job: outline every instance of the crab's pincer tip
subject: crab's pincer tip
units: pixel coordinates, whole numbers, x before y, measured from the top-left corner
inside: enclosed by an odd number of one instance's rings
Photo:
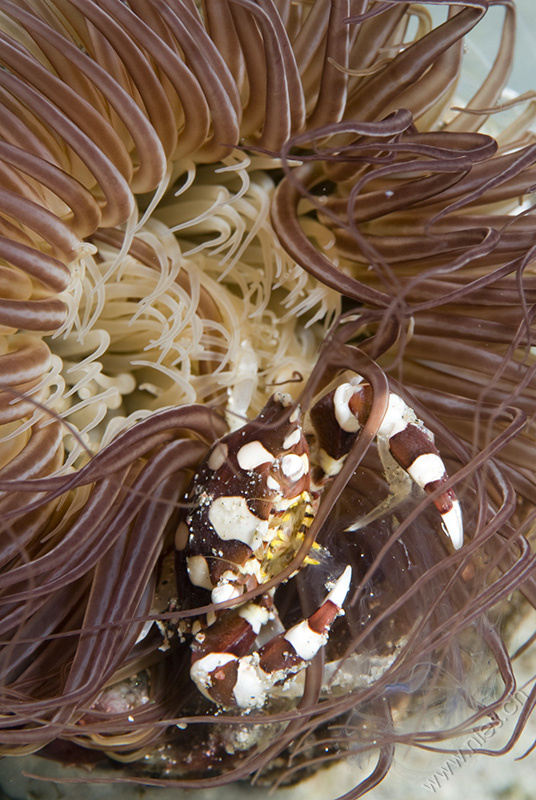
[[[326,601],[330,601],[339,608],[342,608],[344,601],[349,590],[352,573],[352,568],[348,565],[340,576],[327,596]]]
[[[463,544],[463,522],[460,504],[458,500],[452,500],[452,507],[447,511],[441,514],[443,527],[445,532],[449,537],[455,549],[457,550],[461,548]]]

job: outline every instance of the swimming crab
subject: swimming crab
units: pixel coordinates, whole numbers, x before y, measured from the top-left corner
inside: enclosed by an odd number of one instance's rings
[[[344,612],[344,604],[351,585],[351,566],[346,566],[336,579],[326,585],[327,595],[313,614],[287,630],[281,630],[259,646],[257,636],[277,617],[272,588],[240,603],[239,598],[280,574],[296,555],[313,520],[324,487],[338,474],[371,410],[372,387],[358,378],[346,381],[320,399],[309,413],[315,441],[310,446],[304,432],[301,409],[287,394],[275,393],[257,417],[214,443],[195,475],[186,496],[176,536],[182,568],[178,570],[179,595],[184,592],[185,577],[195,593],[205,589],[214,604],[236,601],[233,605],[196,618],[191,624],[191,677],[201,693],[221,707],[247,710],[264,707],[275,685],[282,686],[307,666],[327,641],[333,621]],[[429,431],[400,396],[390,392],[387,409],[376,436],[381,459],[394,461],[426,492],[436,491],[447,481],[446,469]],[[448,487],[434,499],[444,530],[457,550],[463,543],[463,529],[460,505],[453,490]],[[314,548],[304,563],[314,561]]]

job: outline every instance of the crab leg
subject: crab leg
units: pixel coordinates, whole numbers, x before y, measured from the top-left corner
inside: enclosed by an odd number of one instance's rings
[[[372,390],[369,384],[344,383],[326,396],[310,411],[319,444],[319,463],[327,478],[336,475],[342,467],[346,456],[354,442],[360,429],[369,417],[372,403]],[[444,464],[433,440],[433,436],[416,416],[412,409],[396,394],[390,392],[387,411],[377,433],[378,442],[386,441],[391,455],[419,487],[430,493],[447,481],[448,477]],[[453,490],[447,488],[433,501],[441,516],[443,527],[457,550],[463,545],[463,526],[460,505]]]
[[[389,397],[389,408],[378,433],[387,437],[391,454],[400,466],[406,471],[419,487],[431,493],[447,481],[448,475],[438,450],[435,446],[431,433],[419,422],[414,413],[400,397],[391,393]],[[455,549],[459,549],[463,543],[463,525],[460,504],[453,489],[446,489],[433,501],[441,516],[444,530],[450,538]]]
[[[214,625],[197,635],[192,654],[191,677],[203,694],[218,705],[248,709],[263,706],[270,691],[276,683],[283,683],[295,674],[305,668],[326,642],[333,620],[342,613],[342,607],[350,586],[351,569],[348,565],[319,608],[308,618],[271,639],[257,651],[247,655],[241,653],[247,651],[263,625],[270,617],[269,609],[255,602],[251,602],[228,615],[224,614]],[[222,628],[226,628],[226,635],[222,637]],[[222,646],[224,642],[228,645],[225,651]]]

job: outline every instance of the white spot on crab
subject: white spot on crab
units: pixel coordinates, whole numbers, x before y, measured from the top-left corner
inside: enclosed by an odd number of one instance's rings
[[[428,483],[440,480],[446,476],[445,468],[442,460],[437,454],[431,453],[427,453],[417,457],[407,469],[408,473],[415,482],[423,489]]]
[[[210,696],[207,691],[212,687],[212,673],[218,668],[232,661],[236,661],[237,657],[229,653],[210,653],[193,663],[190,669],[190,674],[192,679],[196,684],[202,693],[210,699]]]
[[[293,481],[299,480],[307,471],[304,461],[301,457],[295,454],[287,454],[281,460],[281,468],[284,475]]]
[[[279,483],[271,476],[269,475],[267,478],[266,484],[268,489],[273,490],[271,491],[281,492],[281,487]]]
[[[219,584],[212,590],[211,597],[212,603],[222,603],[235,598],[240,597],[241,593],[237,587],[228,582],[224,582]]]
[[[258,635],[262,628],[270,619],[270,613],[268,609],[253,602],[252,602],[240,607],[238,612],[240,617],[241,617],[247,621],[256,635]]]
[[[233,692],[237,705],[241,708],[245,708],[262,707],[266,700],[267,693],[272,687],[273,683],[268,675],[262,672],[256,661],[255,656],[247,656],[240,659],[235,686]]]
[[[260,560],[254,557],[247,560],[240,568],[240,572],[244,575],[253,575],[257,577],[259,584],[261,581],[261,565]]]
[[[268,533],[268,520],[263,520],[254,515],[249,509],[245,498],[241,496],[226,496],[215,498],[209,510],[209,520],[218,536],[225,541],[232,540],[238,540],[248,545],[254,550],[262,543],[271,539]]]
[[[227,444],[223,442],[219,442],[214,447],[208,458],[207,463],[208,466],[211,470],[216,471],[224,464],[228,457],[228,448]]]
[[[283,497],[274,499],[273,503],[273,507],[276,512],[280,512],[285,511],[291,508],[297,504],[303,498],[303,493],[302,493],[295,496],[288,498]]]
[[[288,630],[284,637],[292,646],[299,657],[306,661],[312,659],[328,639],[327,634],[319,634],[311,629],[307,620],[303,620]]]
[[[318,454],[319,464],[324,473],[328,477],[334,477],[339,473],[343,466],[347,456],[345,455],[338,459],[332,458],[324,449],[320,448]]]
[[[188,575],[191,583],[196,586],[207,589],[212,589],[213,585],[211,581],[208,563],[205,557],[198,555],[194,556],[189,556],[187,559],[187,565]]]
[[[240,467],[246,471],[250,471],[262,464],[271,463],[275,460],[273,455],[264,447],[260,441],[256,440],[243,445],[237,452],[237,459]]]
[[[283,442],[283,449],[287,450],[293,447],[300,442],[302,435],[302,431],[298,428],[293,431],[287,435]]]
[[[350,399],[357,391],[356,387],[350,383],[343,383],[335,390],[333,402],[335,417],[341,429],[347,432],[355,432],[359,430],[361,426],[355,414],[350,410],[349,403]]]
[[[388,408],[380,426],[378,431],[378,435],[390,438],[404,430],[410,424],[417,425],[421,430],[425,430],[433,441],[432,434],[425,429],[423,424],[419,421],[414,412],[405,402],[402,398],[393,393],[389,393]]]

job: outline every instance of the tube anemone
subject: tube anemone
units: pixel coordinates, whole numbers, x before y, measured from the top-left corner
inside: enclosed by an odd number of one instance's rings
[[[536,178],[531,97],[505,104],[504,90],[513,56],[515,9],[511,0],[408,2],[248,0],[24,0],[0,0],[0,280],[0,500],[2,527],[0,590],[0,754],[13,756],[37,752],[57,760],[100,766],[88,780],[191,788],[221,785],[256,774],[269,783],[291,783],[339,760],[373,758],[372,772],[344,797],[358,798],[388,774],[396,743],[448,751],[457,737],[498,721],[498,710],[516,686],[509,648],[515,619],[536,603],[530,538],[534,525],[534,312],[536,293],[531,195]],[[321,656],[264,707],[248,714],[222,709],[199,694],[189,677],[190,649],[184,621],[199,615],[179,593],[187,573],[174,575],[173,542],[188,483],[213,442],[261,409],[275,388],[291,394],[306,415],[320,395],[348,375],[358,375],[373,386],[373,409],[343,468],[324,493],[316,517],[290,560],[272,581],[278,613],[286,628],[316,609],[329,570],[312,546],[354,570],[350,597]],[[404,398],[433,432],[463,506],[467,545],[456,553],[447,547],[430,497],[404,490],[384,470],[374,441],[392,390]],[[495,5],[504,11],[497,52],[486,78],[462,107],[456,93],[464,58],[464,38]],[[518,740],[536,698],[531,694],[508,746]]]

